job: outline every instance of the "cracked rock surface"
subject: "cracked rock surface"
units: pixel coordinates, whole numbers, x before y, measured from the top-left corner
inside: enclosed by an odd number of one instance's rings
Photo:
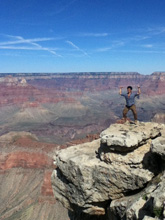
[[[52,185],[55,197],[58,200],[67,208],[77,215],[79,215],[79,218],[74,217],[73,219],[83,220],[87,219],[91,219],[91,216],[95,216],[98,219],[111,219],[108,214],[110,213],[114,216],[125,216],[127,211],[127,216],[137,216],[139,215],[128,211],[128,202],[127,198],[131,198],[133,202],[132,195],[135,198],[142,192],[147,185],[160,172],[160,154],[151,151],[151,146],[162,137],[164,126],[156,123],[141,123],[138,125],[128,125],[114,124],[100,134],[100,139],[96,140],[92,142],[70,147],[66,149],[59,151],[55,158],[57,169],[52,172]],[[133,205],[136,207],[141,207],[141,203],[144,203],[142,199],[138,196],[137,203]],[[110,208],[111,212],[107,212],[109,206]],[[117,209],[118,205],[120,204],[120,210]],[[122,204],[117,201],[121,200]]]

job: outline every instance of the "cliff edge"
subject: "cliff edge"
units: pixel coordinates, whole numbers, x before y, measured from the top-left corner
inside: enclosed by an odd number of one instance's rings
[[[79,220],[93,219],[97,220],[138,219],[152,219],[156,218],[163,219],[165,218],[165,146],[165,125],[149,122],[136,125],[132,124],[114,124],[105,130],[100,134],[100,138],[92,142],[73,146],[58,152],[54,159],[57,167],[52,174],[52,184],[55,197],[58,200],[69,210],[70,219]]]

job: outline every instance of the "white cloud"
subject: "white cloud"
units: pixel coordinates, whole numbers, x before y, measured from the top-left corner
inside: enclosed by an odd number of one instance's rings
[[[0,49],[4,49],[15,50],[42,50],[39,48],[30,47],[24,46],[5,46],[1,45],[3,46],[0,45]]]
[[[66,42],[76,49],[79,50],[80,50],[80,48],[70,41],[67,40]]]
[[[142,53],[148,54],[146,53],[151,54],[165,54],[165,51],[151,50],[131,50],[127,49],[129,50],[114,50],[111,52],[125,53],[139,53],[144,54]]]
[[[105,47],[103,48],[99,48],[94,51],[98,52],[106,52],[112,49],[112,47]]]
[[[109,35],[108,33],[81,33],[80,36],[85,37],[105,37]]]
[[[150,27],[146,29],[146,33],[147,32],[152,35],[158,35],[164,33],[165,33],[165,27],[163,26],[158,26],[156,27],[151,27],[153,28]]]
[[[46,41],[55,40],[55,38],[40,38],[26,39],[21,36],[17,36],[7,35],[6,36],[13,39],[14,38],[15,40],[3,42],[0,42],[0,49],[6,49],[10,50],[8,49],[21,50],[37,50],[46,51],[50,53],[59,57],[63,57],[62,56],[56,53],[55,50],[50,48],[44,47],[37,43],[38,42]],[[26,44],[24,45],[29,44],[34,47],[25,46],[22,47],[10,46],[7,45],[16,45],[18,44]]]
[[[77,50],[78,51],[82,52],[84,55],[89,57],[89,56],[85,51],[81,49],[72,42],[68,40],[65,42],[67,43]]]
[[[18,40],[11,41],[1,42],[0,45],[9,45],[16,44],[31,43],[38,42],[47,41],[54,40],[54,38],[39,38],[29,39],[25,39],[19,36],[14,37]]]
[[[116,40],[112,42],[111,46],[104,47],[96,49],[95,52],[106,52],[111,50],[117,48],[123,47],[125,44],[126,43],[121,40],[122,41],[117,40],[119,41]]]
[[[67,9],[78,0],[75,0],[67,1],[67,3],[66,3],[61,0],[62,1],[58,1],[61,2],[61,7],[57,8],[57,10],[54,9],[54,11],[50,13],[49,11],[49,15],[51,16],[55,16],[53,15],[59,14],[66,10]]]
[[[142,47],[148,48],[152,48],[154,46],[151,44],[145,44],[147,45],[142,45]]]

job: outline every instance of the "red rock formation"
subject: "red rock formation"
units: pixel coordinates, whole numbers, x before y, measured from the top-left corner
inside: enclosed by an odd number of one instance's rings
[[[35,150],[40,149],[42,152],[47,154],[47,153],[51,152],[55,149],[56,149],[58,145],[52,143],[48,143],[42,142],[36,140],[31,137],[26,136],[20,137],[22,136],[18,136],[12,143],[13,145],[21,148],[22,149],[31,149],[33,151],[37,151]]]
[[[26,215],[26,210],[28,207],[32,207],[32,213],[33,219],[40,219],[39,215],[40,214],[36,212],[35,207],[42,212],[46,212],[45,208],[45,204],[49,204],[49,212],[51,213],[52,208],[54,211],[54,206],[56,202],[55,198],[54,200],[51,184],[51,174],[54,166],[51,154],[57,147],[57,145],[49,143],[39,142],[34,136],[27,132],[12,132],[1,137],[0,142],[0,181],[1,179],[0,188],[1,191],[3,187],[4,193],[2,194],[3,206],[0,201],[0,219],[5,219],[11,217],[13,220],[12,216],[14,216],[18,213],[23,213],[20,219],[24,219],[24,215]],[[52,215],[55,216],[56,212]],[[45,219],[49,220],[49,217]],[[4,188],[5,184],[7,186]]]
[[[52,171],[46,171],[44,177],[43,184],[41,190],[41,194],[45,196],[53,196],[53,192],[51,182],[51,177]]]
[[[17,167],[28,168],[40,169],[44,168],[48,168],[52,167],[52,159],[45,155],[40,153],[21,152],[13,152],[6,155],[0,155],[0,168],[1,170],[5,170]]]

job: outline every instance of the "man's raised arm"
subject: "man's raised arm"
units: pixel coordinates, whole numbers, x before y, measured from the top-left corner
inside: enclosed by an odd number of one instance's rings
[[[138,91],[137,94],[140,95],[141,94],[141,90],[139,85],[138,87]]]
[[[119,93],[121,96],[122,92],[122,88],[124,87],[120,86]]]

